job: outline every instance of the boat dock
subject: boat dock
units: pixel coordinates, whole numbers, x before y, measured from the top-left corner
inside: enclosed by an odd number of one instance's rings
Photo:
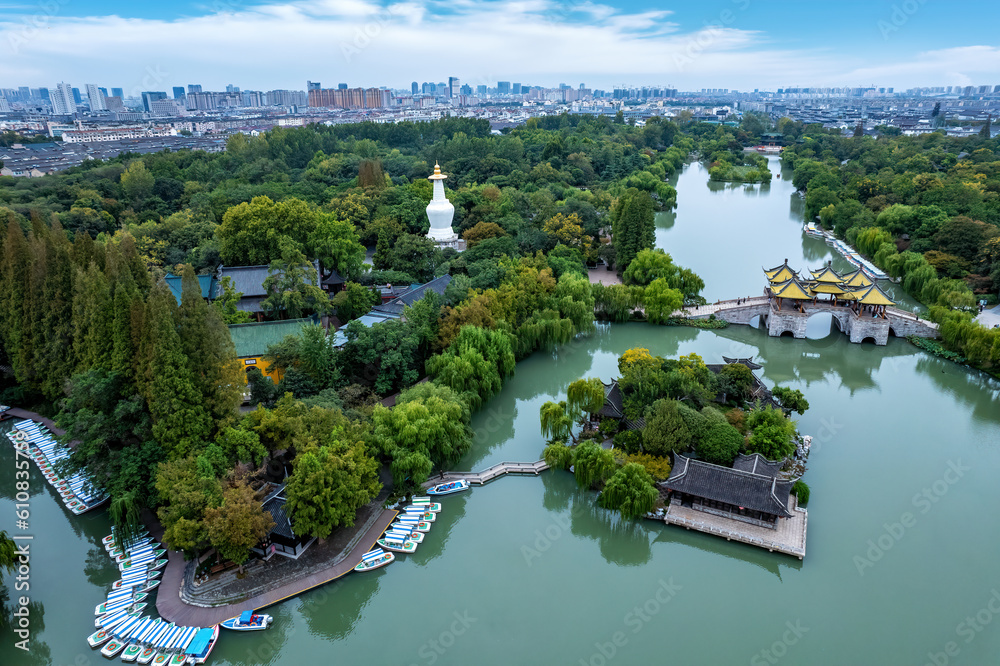
[[[452,471],[444,472],[433,480],[422,485],[428,487],[452,480],[458,480],[463,479],[474,485],[482,485],[507,474],[525,474],[536,475],[551,468],[543,459],[535,462],[502,462],[479,472],[466,472]]]
[[[677,525],[689,530],[694,530],[726,538],[727,541],[736,541],[766,549],[770,552],[777,552],[803,559],[806,553],[806,537],[808,514],[806,510],[797,506],[797,501],[794,496],[790,496],[788,507],[793,514],[792,518],[780,519],[775,530],[689,508],[676,503],[671,503],[663,516],[657,516],[653,519],[661,520],[670,525]]]

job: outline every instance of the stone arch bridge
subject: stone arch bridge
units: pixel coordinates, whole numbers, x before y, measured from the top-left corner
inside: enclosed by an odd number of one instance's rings
[[[805,338],[808,319],[815,314],[830,313],[842,332],[849,336],[851,343],[860,343],[871,338],[877,345],[886,345],[890,335],[897,337],[913,336],[931,338],[940,338],[936,323],[920,319],[912,313],[890,307],[885,308],[884,316],[874,316],[867,312],[859,314],[846,305],[836,305],[826,302],[801,302],[778,309],[775,302],[762,296],[752,298],[727,300],[679,311],[674,316],[696,319],[705,319],[713,315],[732,324],[749,325],[756,316],[767,326],[768,334],[775,337],[788,333],[797,338]]]

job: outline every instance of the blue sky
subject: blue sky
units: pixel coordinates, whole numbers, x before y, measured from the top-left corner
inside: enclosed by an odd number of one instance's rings
[[[996,3],[919,0],[817,2],[806,0],[700,0],[696,2],[602,2],[595,0],[300,0],[286,3],[245,0],[211,0],[200,2],[127,2],[123,0],[0,0],[0,87],[52,85],[61,80],[148,91],[196,82],[215,90],[230,82],[247,89],[304,88],[306,78],[332,84],[408,86],[409,80],[443,80],[451,74],[473,85],[505,80],[544,85],[587,83],[591,87],[652,84],[671,85],[683,89],[863,85],[891,86],[1000,84],[1000,8]]]

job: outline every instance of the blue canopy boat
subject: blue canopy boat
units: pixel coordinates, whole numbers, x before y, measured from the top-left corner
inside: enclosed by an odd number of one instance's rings
[[[428,495],[444,495],[451,494],[467,490],[471,487],[467,480],[461,479],[456,481],[439,484],[427,490]]]

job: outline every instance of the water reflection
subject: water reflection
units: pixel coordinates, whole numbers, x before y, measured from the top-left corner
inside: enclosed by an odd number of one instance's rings
[[[362,610],[379,591],[382,579],[391,567],[386,567],[360,575],[348,575],[301,596],[302,601],[300,610],[310,629],[310,633],[333,640],[340,640],[351,633],[362,614]]]
[[[915,365],[917,372],[930,378],[939,391],[949,395],[972,409],[973,419],[1000,431],[997,421],[998,408],[1000,408],[1000,382],[984,373],[948,361],[922,353]]]
[[[448,497],[442,511],[438,513],[430,533],[426,533],[424,541],[413,554],[404,555],[403,558],[420,566],[426,565],[446,551],[452,530],[466,514],[466,507],[469,497],[468,492]]]
[[[112,559],[103,547],[93,547],[88,552],[83,569],[88,581],[97,587],[108,588],[120,577],[120,572]]]
[[[26,645],[27,651],[17,647],[16,643],[24,639],[15,632],[11,614],[16,606],[10,597],[11,592],[7,586],[1,586],[0,591],[0,638],[0,664],[25,666],[48,665],[52,663],[50,646],[37,638],[45,629],[43,602],[31,601],[27,604],[29,637]]]
[[[650,546],[651,536],[649,527],[640,521],[623,520],[614,512],[600,508],[597,504],[597,493],[577,488],[573,475],[563,470],[554,470],[542,476],[544,486],[543,505],[548,511],[562,514],[569,513],[569,529],[572,534],[597,542],[602,557],[609,563],[624,566],[638,566],[646,563],[653,557]]]
[[[657,528],[658,534],[652,543],[680,544],[733,560],[741,561],[756,566],[773,574],[780,580],[782,579],[782,569],[801,570],[803,561],[791,557],[779,556],[756,547],[736,542],[729,542],[716,536],[688,530],[675,526],[663,525]]]

